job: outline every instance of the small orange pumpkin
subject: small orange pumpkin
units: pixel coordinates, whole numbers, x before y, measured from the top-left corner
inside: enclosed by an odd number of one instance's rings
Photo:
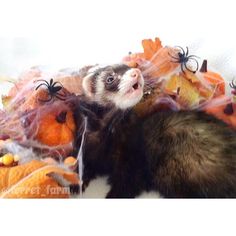
[[[23,112],[35,109],[42,105],[44,105],[44,102],[41,101],[46,100],[49,98],[49,94],[47,90],[45,89],[40,89],[38,90],[31,91],[33,92],[31,94],[19,108],[19,111]]]
[[[202,73],[203,77],[207,82],[210,86],[214,87],[215,91],[214,93],[214,97],[215,97],[226,94],[225,93],[225,81],[223,77],[219,74],[211,71],[208,71],[207,66],[207,60],[204,60],[201,67],[200,72]]]
[[[212,100],[205,108],[205,112],[214,116],[222,120],[226,123],[235,128],[236,128],[236,104],[232,103],[231,98],[230,98],[223,95],[217,98]]]
[[[43,144],[50,146],[55,146],[66,145],[72,143],[73,143],[76,129],[75,121],[73,115],[72,111],[68,110],[64,110],[60,111],[55,110],[48,113],[44,115],[46,116],[41,117],[38,124],[38,129],[36,135],[36,139]]]

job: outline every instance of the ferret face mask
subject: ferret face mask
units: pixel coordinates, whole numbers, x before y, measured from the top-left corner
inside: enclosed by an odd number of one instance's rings
[[[94,67],[90,69],[86,75],[83,80],[83,87],[85,94],[93,100],[103,105],[114,104],[118,108],[122,109],[126,109],[132,107],[138,103],[141,99],[143,95],[144,80],[140,70],[135,68],[131,68],[123,64],[116,64],[103,67]]]

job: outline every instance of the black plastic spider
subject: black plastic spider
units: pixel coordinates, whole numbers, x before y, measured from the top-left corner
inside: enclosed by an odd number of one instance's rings
[[[169,52],[169,56],[170,56],[174,59],[176,60],[171,62],[178,63],[180,63],[182,72],[185,73],[184,68],[189,71],[193,73],[196,73],[198,70],[199,66],[198,62],[196,58],[198,57],[194,55],[187,55],[189,54],[189,50],[188,47],[186,47],[187,51],[185,52],[183,48],[179,46],[175,47],[178,48],[182,51],[178,52],[178,57],[176,57],[172,55]],[[196,68],[197,69],[193,70],[187,66],[189,65],[187,63],[191,60],[195,61],[196,64]]]
[[[62,84],[58,82],[54,82],[51,78],[49,84],[48,81],[44,80],[36,80],[36,82],[44,82],[42,83],[37,86],[35,90],[37,90],[42,86],[46,86],[48,90],[49,96],[50,96],[49,99],[45,100],[38,99],[42,102],[47,102],[51,101],[54,97],[59,99],[63,101],[65,100],[65,94],[60,94],[59,91],[63,89],[63,88]],[[58,84],[60,85],[57,85]]]

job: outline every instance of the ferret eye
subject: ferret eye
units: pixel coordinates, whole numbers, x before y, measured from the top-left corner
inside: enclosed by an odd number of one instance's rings
[[[110,84],[111,83],[114,81],[115,77],[113,76],[108,76],[106,79],[106,83]]]

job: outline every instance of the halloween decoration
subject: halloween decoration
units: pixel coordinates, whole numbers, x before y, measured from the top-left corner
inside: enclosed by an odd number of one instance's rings
[[[40,101],[44,102],[48,102],[52,100],[54,97],[59,99],[61,100],[65,100],[65,94],[60,94],[59,91],[61,91],[63,87],[59,82],[54,82],[51,78],[49,83],[45,80],[38,80],[35,82],[43,82],[37,86],[36,89],[37,90],[42,86],[46,86],[47,89],[49,94],[49,99],[45,100],[40,99]],[[58,84],[60,85],[57,85]]]
[[[63,110],[59,112],[55,111],[50,112],[52,113],[46,115],[39,120],[38,129],[35,136],[37,140],[46,145],[51,146],[64,145],[69,143],[73,143],[76,127],[75,128],[75,123],[73,115],[71,111]]]
[[[137,114],[141,116],[147,116],[154,112],[165,110],[190,110],[194,109],[205,110],[214,103],[214,99],[217,99],[216,103],[220,102],[218,98],[225,95],[225,81],[221,75],[208,69],[207,60],[203,60],[201,68],[199,69],[198,57],[194,55],[189,55],[189,49],[187,46],[185,51],[182,47],[163,47],[160,40],[157,37],[154,41],[150,40],[143,40],[143,53],[130,54],[123,59],[124,63],[130,65],[134,65],[142,71],[145,79],[144,96],[141,102],[136,107]],[[221,105],[224,105],[223,111],[228,103],[225,103],[225,97],[221,101]],[[229,104],[226,112],[230,110]]]
[[[0,163],[1,163],[6,166],[8,166],[12,164],[13,164],[14,160],[14,158],[13,154],[9,153],[6,154],[1,157],[0,158]]]
[[[227,84],[222,76],[211,69],[209,70],[207,60],[203,60],[199,70],[201,59],[189,53],[192,48],[164,46],[158,37],[153,40],[147,39],[142,40],[143,52],[130,53],[121,60],[126,65],[109,67],[104,71],[102,66],[103,73],[98,75],[93,74],[93,69],[100,67],[89,65],[81,69],[68,68],[58,71],[49,71],[41,67],[34,67],[21,74],[18,79],[9,78],[4,76],[0,77],[0,82],[9,82],[13,84],[9,92],[2,97],[3,108],[0,112],[0,197],[4,198],[59,197],[70,197],[70,191],[63,193],[64,187],[68,190],[71,185],[75,185],[75,190],[79,186],[80,194],[82,194],[83,175],[84,168],[83,164],[83,150],[87,147],[86,138],[92,128],[90,122],[92,113],[86,113],[83,109],[81,98],[89,99],[91,103],[95,101],[100,105],[109,107],[112,101],[116,99],[116,104],[121,110],[131,106],[118,93],[131,77],[137,80],[130,82],[131,88],[125,94],[133,99],[134,111],[139,118],[146,119],[155,113],[170,111],[194,110],[201,111],[215,116],[234,128],[236,127],[235,101],[236,85],[233,80],[229,85],[232,94],[226,94],[226,88]],[[100,106],[94,107],[94,112],[99,113],[99,119],[106,117],[106,109],[102,110]],[[77,110],[74,109],[79,103],[82,114],[82,119],[75,119]],[[121,80],[121,75],[129,71],[126,81]],[[102,126],[103,122],[94,121],[95,128]],[[112,133],[113,122],[109,127],[108,131]],[[34,193],[31,192],[34,187],[40,189]],[[54,193],[54,187],[59,189],[59,193]],[[143,82],[140,77],[144,78],[144,89]],[[27,191],[19,192],[23,188]],[[104,81],[105,86],[101,86]]]
[[[70,191],[69,186],[63,186],[54,178],[49,174],[53,173],[59,176],[64,179],[65,183],[74,184],[78,184],[77,174],[72,172],[57,165],[50,165],[42,161],[33,160],[29,162],[18,166],[13,167],[5,168],[0,167],[0,198],[66,198],[70,197]]]
[[[179,63],[181,66],[181,70],[184,74],[185,72],[184,68],[185,69],[189,71],[189,72],[196,73],[197,70],[198,72],[199,65],[195,55],[189,55],[189,50],[187,46],[186,49],[186,53],[182,47],[179,46],[175,48],[178,48],[182,51],[178,52],[177,57],[173,55],[169,54],[173,60],[174,63]],[[196,69],[194,70],[188,67],[188,62],[192,60],[196,63]]]

